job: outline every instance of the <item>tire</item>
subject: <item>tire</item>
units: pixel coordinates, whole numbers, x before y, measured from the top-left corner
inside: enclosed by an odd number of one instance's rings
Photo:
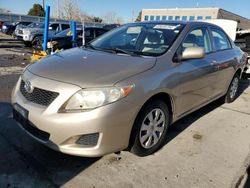
[[[41,36],[37,36],[33,38],[35,39],[32,40],[32,46],[33,48],[38,50],[42,49],[42,41]]]
[[[231,82],[227,92],[225,96],[224,102],[227,103],[232,103],[237,97],[238,90],[239,88],[240,76],[236,73]]]
[[[31,47],[32,45],[30,41],[24,41],[24,45],[27,47]]]
[[[142,109],[137,116],[137,117],[133,126],[130,139],[130,144],[129,148],[131,152],[141,157],[153,154],[154,153],[161,148],[164,143],[165,138],[170,122],[170,115],[168,107],[163,101],[159,100],[155,100],[147,104]],[[156,122],[156,115],[158,112],[158,117]],[[158,125],[156,124],[159,123]]]

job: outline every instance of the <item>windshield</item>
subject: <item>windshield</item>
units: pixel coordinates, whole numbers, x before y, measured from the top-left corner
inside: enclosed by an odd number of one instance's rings
[[[56,36],[60,37],[71,36],[71,32],[70,34],[71,29],[70,28],[65,30],[64,30],[56,34]]]
[[[72,32],[71,28],[67,28],[69,29],[66,29],[56,34],[57,37],[61,37],[72,36]],[[76,33],[77,34],[83,31],[81,31],[81,30],[77,28]]]
[[[179,33],[180,33],[184,26],[183,24],[175,23],[136,23],[134,24],[129,24],[122,26],[107,33],[98,38],[90,44],[93,49],[104,50],[115,50],[121,52],[127,52],[144,55],[153,56],[157,56],[162,54],[166,52],[170,47],[175,40]]]
[[[26,27],[32,28],[36,28],[41,26],[45,26],[44,25],[43,23],[38,23],[34,22],[30,24]]]

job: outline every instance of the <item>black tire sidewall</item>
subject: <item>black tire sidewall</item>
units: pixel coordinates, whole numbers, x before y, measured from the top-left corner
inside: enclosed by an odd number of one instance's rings
[[[131,145],[131,152],[139,156],[146,156],[154,153],[161,148],[164,143],[167,132],[170,122],[170,116],[168,106],[163,101],[159,100],[155,100],[147,104],[142,108],[137,117],[134,124],[131,137],[132,142]],[[158,143],[152,147],[148,149],[142,147],[139,139],[141,126],[142,126],[142,123],[148,113],[150,113],[154,108],[158,108],[162,110],[165,116],[165,127],[161,137]]]

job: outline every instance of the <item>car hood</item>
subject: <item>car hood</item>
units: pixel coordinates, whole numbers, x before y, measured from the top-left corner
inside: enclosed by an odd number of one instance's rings
[[[81,48],[75,48],[58,53],[44,58],[28,67],[28,70],[32,73],[39,76],[59,81],[73,84],[85,88],[90,87],[109,86],[113,85],[119,81],[139,73],[147,70],[151,68],[155,65],[156,61],[156,57],[149,57],[121,55],[113,54],[105,52],[97,51],[87,49]]]

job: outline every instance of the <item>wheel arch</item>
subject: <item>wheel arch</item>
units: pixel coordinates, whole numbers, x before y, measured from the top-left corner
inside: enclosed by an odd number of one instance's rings
[[[144,103],[136,115],[136,117],[134,121],[133,126],[131,130],[129,140],[129,144],[127,150],[130,150],[134,140],[133,141],[134,135],[132,134],[136,132],[136,128],[135,123],[137,120],[138,116],[141,112],[144,107],[150,103],[155,100],[160,100],[164,102],[168,107],[170,119],[170,124],[172,123],[174,111],[174,104],[173,99],[170,94],[164,92],[160,92],[153,95],[144,102]]]

